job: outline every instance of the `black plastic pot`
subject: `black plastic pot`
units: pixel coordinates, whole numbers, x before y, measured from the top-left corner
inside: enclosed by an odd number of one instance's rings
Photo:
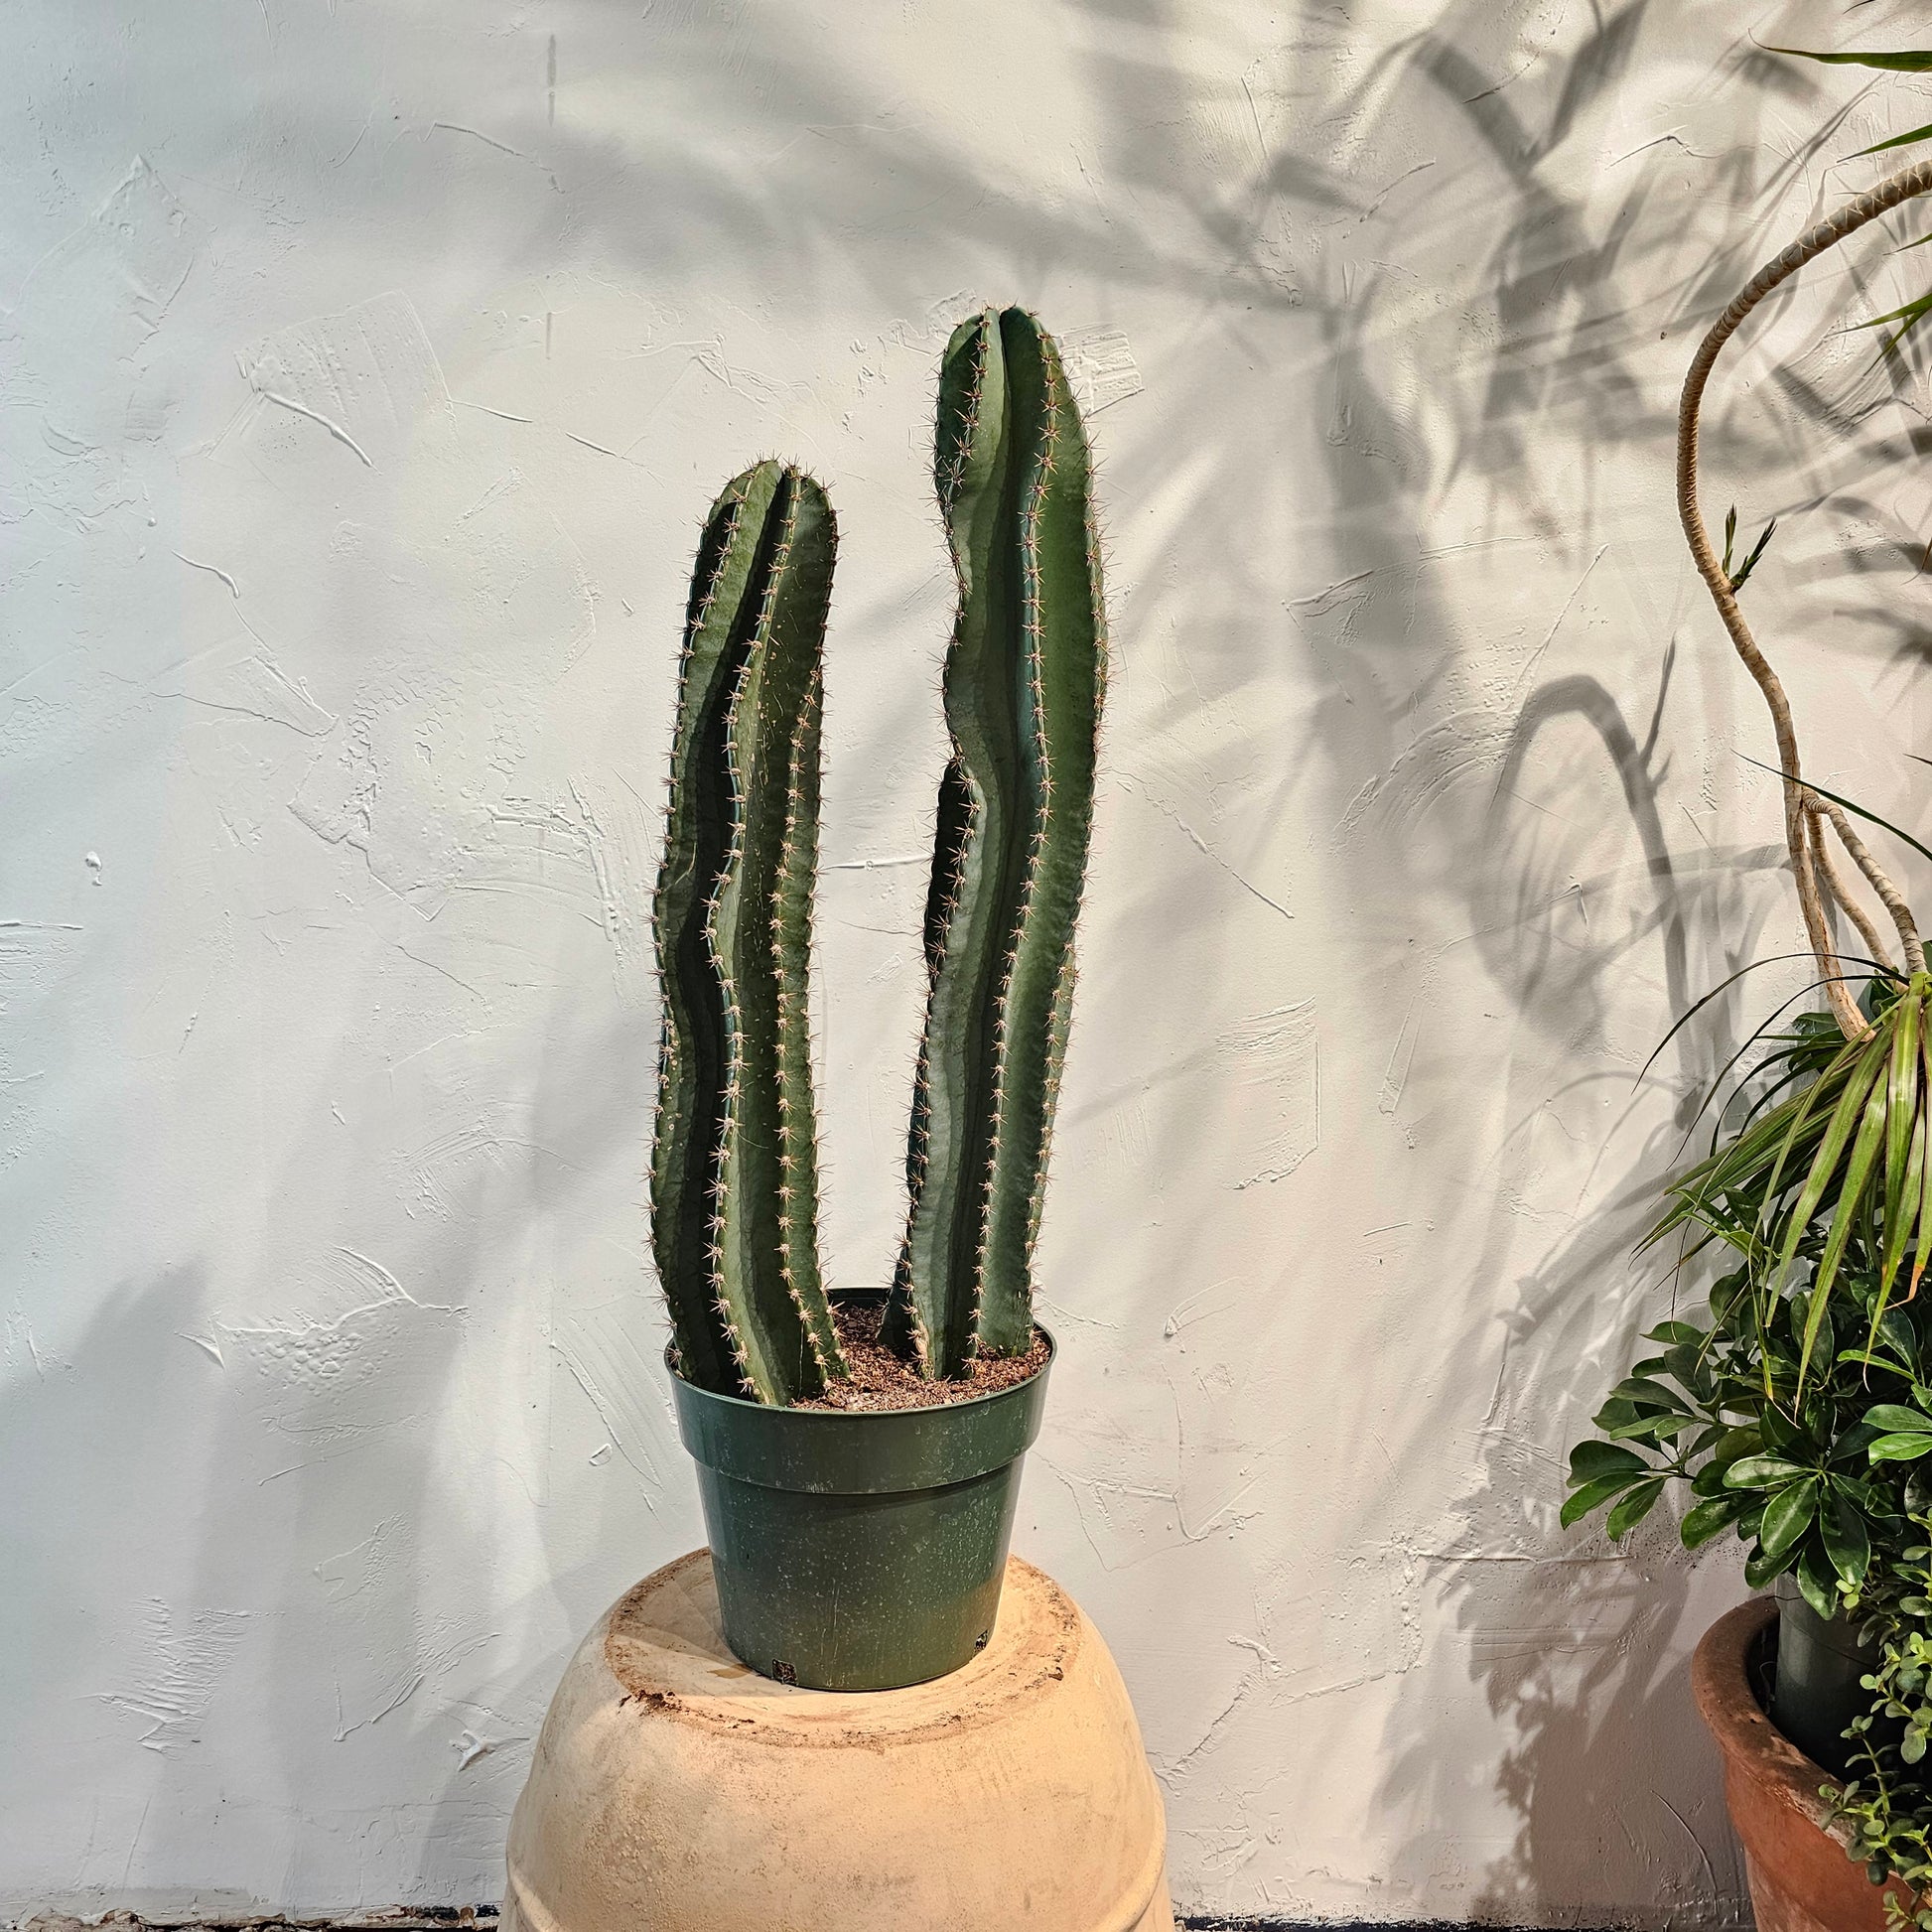
[[[696,1462],[726,1640],[738,1658],[764,1676],[810,1688],[849,1691],[894,1689],[942,1676],[966,1663],[987,1641],[997,1612],[1024,1453],[1038,1434],[1051,1356],[1028,1381],[967,1402],[905,1410],[847,1412],[776,1408],[700,1389],[671,1374],[682,1441]]]
[[[1780,1576],[1772,1587],[1779,1613],[1774,1682],[1769,1714],[1775,1726],[1811,1759],[1841,1777],[1849,1772],[1851,1745],[1842,1733],[1853,1721],[1869,1710],[1872,1696],[1862,1688],[1860,1679],[1877,1668],[1878,1643],[1846,1617],[1821,1618],[1799,1591],[1794,1578]]]

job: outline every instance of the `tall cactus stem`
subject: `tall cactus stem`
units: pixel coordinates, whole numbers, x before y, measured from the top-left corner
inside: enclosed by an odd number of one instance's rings
[[[953,752],[942,782],[927,918],[928,998],[906,1160],[910,1208],[885,1333],[929,1376],[955,1375],[977,1354],[1019,1354],[1032,1340],[1032,1262],[1070,1010],[1074,932],[1090,831],[1094,751],[1103,680],[1105,637],[1086,438],[1053,343],[1029,314],[987,311],[955,332],[943,362],[933,471],[959,588],[959,610],[945,666],[944,699]]]

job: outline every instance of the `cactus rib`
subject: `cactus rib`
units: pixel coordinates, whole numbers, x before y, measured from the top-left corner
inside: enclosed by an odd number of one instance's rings
[[[652,1167],[653,1242],[681,1373],[699,1385],[780,1404],[814,1394],[844,1369],[819,1275],[815,1237],[816,1152],[807,1021],[812,874],[816,856],[821,653],[835,548],[835,525],[822,488],[797,471],[765,462],[733,481],[717,501],[701,545],[688,614],[664,856],[654,913],[665,1009],[657,1128]]]

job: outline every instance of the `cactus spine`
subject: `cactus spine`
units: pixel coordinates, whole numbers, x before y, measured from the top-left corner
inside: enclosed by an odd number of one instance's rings
[[[959,589],[958,615],[944,669],[944,706],[953,752],[942,780],[925,929],[929,984],[907,1158],[910,1208],[885,1332],[929,1378],[957,1375],[974,1355],[1021,1353],[1032,1337],[1032,1268],[1074,978],[1073,935],[1089,845],[1096,736],[1104,686],[1105,624],[1086,437],[1053,342],[1029,313],[988,310],[953,332],[942,365],[933,468]]]
[[[700,1386],[783,1405],[817,1393],[845,1370],[820,1278],[816,1248],[817,1161],[808,1019],[808,977],[820,784],[821,657],[836,544],[835,520],[822,487],[798,470],[767,461],[734,479],[715,503],[701,541],[687,613],[664,850],[653,913],[664,1011],[651,1180],[653,1244],[681,1373]]]

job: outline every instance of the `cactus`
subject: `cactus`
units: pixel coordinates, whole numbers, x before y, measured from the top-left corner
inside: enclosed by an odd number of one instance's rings
[[[836,544],[835,522],[822,486],[798,470],[764,461],[732,481],[714,505],[700,546],[687,612],[664,850],[653,914],[664,1011],[651,1180],[653,1245],[680,1373],[701,1387],[782,1405],[813,1395],[846,1372],[819,1273],[816,1240],[817,1158],[808,1026],[808,972],[819,798],[822,646]]]
[[[932,1380],[959,1376],[976,1357],[1023,1354],[1033,1340],[1032,1270],[1073,987],[1073,936],[1086,861],[1106,643],[1086,437],[1053,343],[1030,314],[988,310],[953,333],[942,365],[933,472],[960,592],[942,695],[953,750],[939,788],[935,852],[924,917],[928,991],[907,1154],[910,1210],[881,1336]],[[819,785],[822,652],[836,526],[822,487],[796,470],[767,461],[734,480],[715,504],[701,544],[688,607],[665,845],[653,917],[665,1011],[651,1187],[654,1248],[680,1373],[700,1387],[790,1405],[848,1374],[819,1272],[808,981]]]
[[[907,1156],[910,1209],[883,1334],[931,1378],[957,1376],[974,1356],[1022,1353],[1032,1342],[1032,1268],[1074,978],[1073,935],[1089,844],[1096,735],[1104,682],[1105,624],[1086,437],[1053,342],[1029,313],[988,310],[956,329],[943,355],[933,470],[959,589],[958,613],[944,670],[944,707],[953,750],[939,789],[936,847],[924,922],[929,982]]]

